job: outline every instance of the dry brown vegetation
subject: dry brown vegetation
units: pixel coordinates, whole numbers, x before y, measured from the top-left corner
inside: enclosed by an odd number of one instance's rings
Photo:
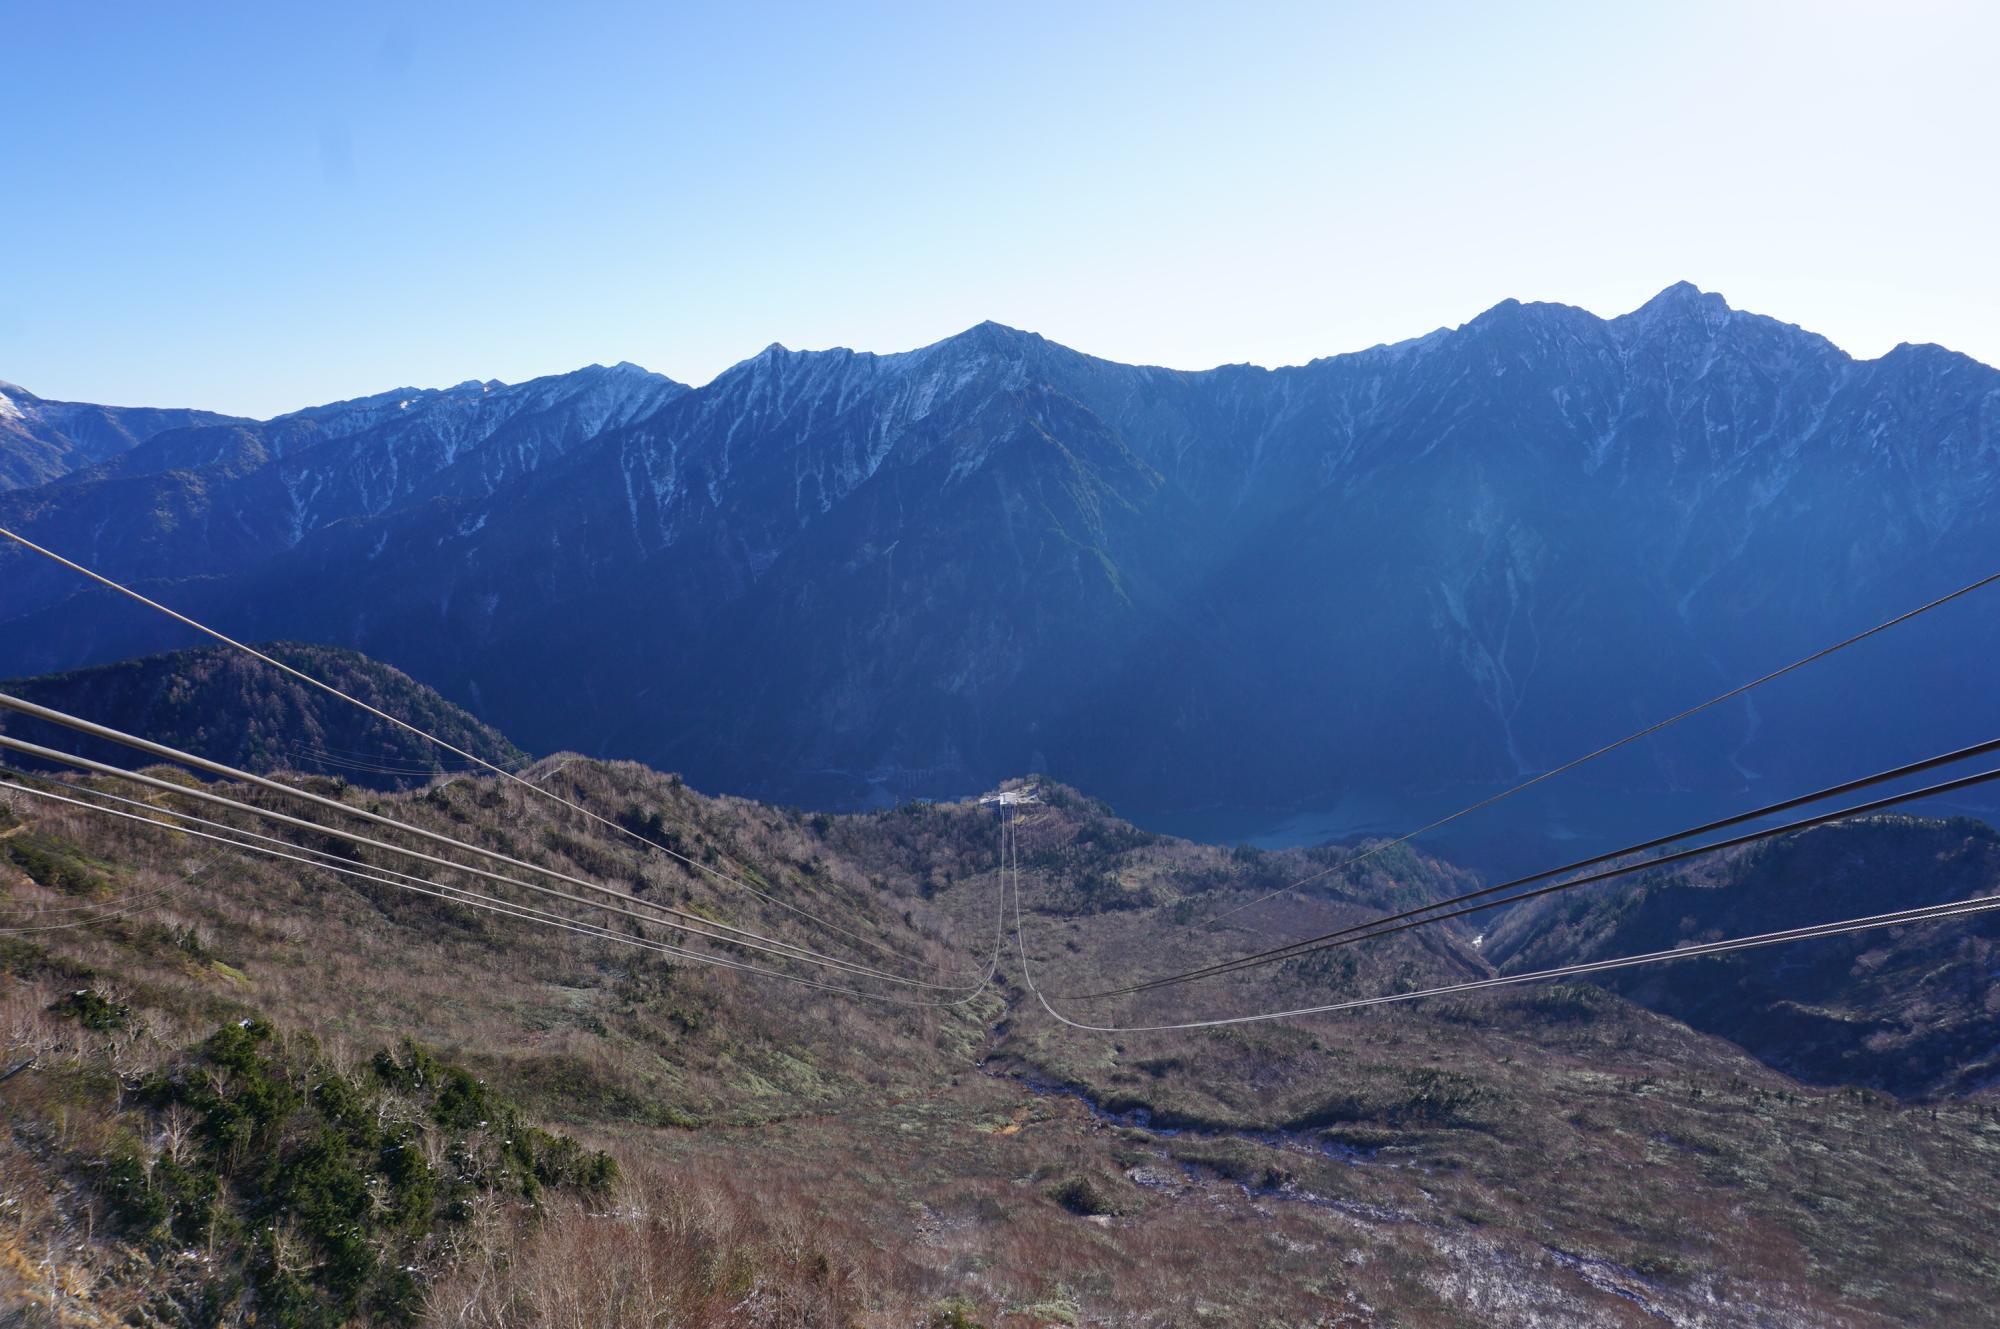
[[[1231,1031],[1094,1037],[1056,1027],[1025,996],[1010,944],[996,986],[965,1006],[921,1008],[858,1002],[573,936],[120,824],[3,793],[28,834],[86,872],[86,884],[0,865],[0,927],[97,922],[0,937],[0,1070],[31,1064],[0,1087],[0,1291],[28,1316],[145,1314],[147,1286],[186,1267],[119,1236],[85,1162],[136,1121],[129,1087],[222,1023],[258,1014],[347,1067],[408,1035],[479,1072],[545,1122],[617,1157],[622,1177],[606,1194],[486,1200],[422,1267],[421,1319],[440,1325],[1486,1325],[1970,1325],[1995,1322],[2000,1127],[1990,1098],[1907,1105],[1874,1093],[1802,1087],[1717,1041],[1593,989],[1547,989]],[[991,808],[936,804],[836,819],[699,796],[641,767],[572,761],[537,768],[566,794],[724,871],[756,870],[759,887],[862,933],[910,972],[979,975],[994,952],[1000,838]],[[1395,854],[1213,929],[1176,925],[1289,880],[1309,859],[1192,846],[1139,833],[1061,791],[1020,823],[1026,936],[1039,984],[1053,992],[1232,954],[1260,940],[1462,888],[1464,877],[1414,854]],[[695,911],[831,949],[811,924],[550,805],[477,779],[404,795],[315,787]],[[1487,972],[1460,935],[1441,931],[1088,1013],[1191,1014]],[[100,1030],[55,1007],[80,988],[131,1013]],[[149,1157],[173,1148],[169,1130],[147,1118]]]

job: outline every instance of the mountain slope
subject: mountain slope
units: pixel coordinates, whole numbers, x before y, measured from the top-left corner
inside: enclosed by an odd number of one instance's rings
[[[1748,952],[1604,975],[1601,982],[1632,1000],[1734,1042],[1776,1067],[1809,1081],[1866,1085],[1903,1095],[1970,1091],[2000,1082],[2000,920],[1985,916],[1961,923],[1927,925],[1829,939],[1796,949]],[[1604,888],[1548,897],[1512,911],[1489,932],[1482,953],[1507,972],[1665,949],[1693,942],[2000,893],[2000,836],[1984,823],[1896,817],[1828,826],[1684,871],[1667,870]]]
[[[404,389],[302,411],[263,422],[233,421],[167,430],[102,465],[67,476],[61,484],[0,495],[0,523],[73,551],[93,565],[130,575],[185,577],[226,576],[260,566],[319,529],[348,519],[394,511],[420,511],[446,496],[482,496],[507,482],[528,476],[576,445],[681,393],[682,385],[629,364],[598,366],[518,384],[468,382],[446,390]],[[16,609],[62,600],[75,590],[69,579],[29,563],[13,569],[7,602]],[[105,658],[51,656],[55,668]],[[0,668],[39,668],[34,662],[7,660]]]
[[[768,892],[854,930],[916,974],[978,975],[1003,941],[998,982],[963,1005],[917,1009],[774,984],[263,860],[242,859],[0,789],[0,910],[39,931],[0,937],[0,1051],[19,1072],[0,1083],[0,1297],[73,1311],[75,1323],[268,1322],[351,1303],[349,1269],[401,1271],[374,1317],[442,1324],[628,1324],[671,1309],[678,1324],[1255,1324],[1861,1326],[1995,1324],[1991,1249],[2000,1138],[1983,1099],[1911,1106],[1871,1093],[1802,1086],[1717,1040],[1589,987],[1499,993],[1274,1026],[1102,1036],[1054,1024],[1026,989],[1011,929],[998,930],[1000,824],[992,807],[938,803],[837,818],[710,798],[642,768],[577,760],[534,773],[565,796],[675,837],[696,860],[754,867]],[[1325,864],[1324,855],[1222,850],[1146,835],[1067,790],[1044,786],[1045,802],[1020,809],[1021,937],[1043,992],[1223,954],[1263,935],[1184,924]],[[831,933],[482,777],[397,795],[322,789],[413,822],[807,944]],[[1354,953],[1348,966],[1296,966],[1122,1008],[1055,1000],[1089,1018],[1213,1013],[1490,972],[1465,940],[1439,928]],[[1328,927],[1464,885],[1461,874],[1399,849],[1260,920],[1281,930]],[[618,1160],[609,1193],[577,1195],[561,1144],[523,1131],[538,1121]],[[272,1150],[217,1151],[204,1130],[220,1119]],[[219,1154],[232,1183],[206,1211],[197,1182]],[[409,1181],[429,1176],[438,1205],[408,1213]],[[546,1157],[552,1176],[532,1191],[515,1179]],[[424,1168],[395,1159],[413,1141]]]
[[[405,669],[532,746],[641,757],[726,789],[835,806],[981,787],[1006,770],[1044,769],[1132,808],[1291,807],[1369,795],[1379,810],[1339,830],[1406,822],[1426,800],[1491,791],[1986,573],[2000,529],[2000,373],[1937,347],[1901,347],[1873,362],[1681,284],[1622,318],[1509,301],[1452,330],[1292,368],[1189,372],[1116,365],[992,323],[902,355],[766,350],[699,389],[663,394],[521,474],[380,488],[337,439],[272,462],[238,451],[158,490],[158,475],[53,486],[0,500],[0,518],[124,577],[172,579],[170,599],[241,633],[340,641]],[[1714,805],[1909,756],[2000,722],[2000,703],[1975,682],[2000,641],[2000,619],[1969,601],[1667,732],[1521,804],[1525,836],[1567,833],[1602,805],[1660,793]],[[0,668],[38,671],[157,648],[156,626],[77,595],[74,580],[8,557]]]
[[[335,776],[368,787],[391,788],[422,784],[440,773],[472,767],[472,763],[230,648],[217,646],[154,656],[62,674],[0,682],[1,692],[256,772],[289,771]],[[293,643],[272,643],[260,647],[265,653],[507,770],[527,760],[506,738],[401,673],[351,651]],[[12,712],[0,713],[0,730],[18,738],[130,768],[145,760],[131,749]],[[26,759],[7,753],[8,765]]]
[[[112,407],[46,400],[13,385],[0,382],[0,491],[44,484],[81,469],[116,458],[161,433],[186,428],[220,427],[235,423],[230,417],[202,410]]]

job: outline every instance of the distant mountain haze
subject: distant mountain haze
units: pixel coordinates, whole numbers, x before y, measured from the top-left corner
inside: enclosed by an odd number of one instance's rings
[[[577,749],[683,771],[697,786],[833,808],[984,788],[1003,775],[1039,769],[1158,821],[1222,810],[1366,805],[1382,827],[1553,765],[2000,567],[2000,371],[1931,345],[1857,361],[1824,339],[1680,283],[1625,317],[1509,300],[1458,328],[1290,368],[1181,371],[1113,364],[992,323],[907,354],[768,349],[694,390],[625,364],[533,381],[392,392],[263,421],[183,421],[0,499],[0,522],[239,635],[337,643],[393,664],[533,750]],[[1564,779],[1564,796],[1748,801],[1989,736],[2000,720],[1990,683],[2000,599],[1983,592]],[[31,555],[0,553],[0,674],[40,674],[188,643],[170,624]],[[1541,804],[1534,813],[1562,836],[1583,805]]]

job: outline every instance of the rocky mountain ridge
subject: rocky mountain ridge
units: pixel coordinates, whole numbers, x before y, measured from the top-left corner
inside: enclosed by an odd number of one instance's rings
[[[1363,792],[1403,800],[1441,789],[1483,790],[1553,764],[1988,572],[2000,509],[2000,372],[1938,347],[1906,346],[1865,362],[1806,332],[1680,283],[1624,317],[1509,300],[1456,329],[1280,370],[1233,366],[1197,372],[1117,365],[993,323],[900,355],[769,348],[694,390],[612,371],[544,406],[463,444],[442,428],[401,443],[399,393],[270,422],[247,447],[182,470],[93,475],[0,497],[0,523],[161,592],[234,632],[336,642],[390,661],[534,747],[641,757],[711,787],[830,806],[980,787],[1004,772],[1041,768],[1129,807],[1281,806]],[[2000,713],[1973,681],[2000,640],[1995,618],[1970,600],[1603,763],[1591,776],[1603,790],[1731,798],[1952,743]],[[32,673],[170,645],[130,610],[79,597],[73,578],[9,558],[0,670]],[[462,385],[425,402],[490,396],[489,385]]]

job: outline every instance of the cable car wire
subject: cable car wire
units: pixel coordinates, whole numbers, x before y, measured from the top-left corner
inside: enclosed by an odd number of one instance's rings
[[[1123,995],[1221,975],[1294,958],[1335,946],[1351,944],[1675,863],[1703,855],[1807,829],[1919,799],[1960,791],[2000,778],[1999,768],[1637,862],[1497,899],[1492,897],[1552,877],[1743,823],[1999,750],[2000,739],[1994,739],[1663,836],[1442,900],[1376,918],[1241,957],[1139,983],[1091,993],[1059,994],[1068,1001]],[[1484,903],[1452,908],[1483,899]]]
[[[1582,962],[1534,971],[1292,1009],[1169,1023],[1134,1025],[1099,1024],[1076,1020],[1059,1013],[1035,984],[1023,937],[1018,866],[1012,884],[1016,945],[1021,961],[1025,987],[1049,1016],[1065,1026],[1094,1033],[1140,1033],[1185,1031],[1293,1019],[1598,973],[1895,926],[1946,920],[2000,910],[2000,894],[1938,905],[1926,906],[1598,961]]]
[[[659,952],[696,963],[786,981],[834,994],[887,1004],[936,1008],[961,1005],[975,999],[991,982],[998,966],[998,943],[986,980],[960,997],[947,1000],[905,998],[836,985],[820,979],[773,970],[738,960],[694,952],[649,938],[632,935],[475,892],[390,870],[316,861],[278,850],[57,794],[23,783],[4,786],[27,794],[227,845],[231,848],[295,862],[308,867],[403,889],[600,939]],[[223,827],[232,836],[255,834],[170,809],[158,808],[166,815]],[[27,774],[0,767],[0,772],[18,778]],[[292,845],[303,853],[331,854]],[[1004,921],[1004,898],[1000,900],[999,915]],[[254,838],[279,843],[266,835]]]
[[[878,943],[782,900],[734,874],[724,872],[658,842],[431,733],[204,624],[98,572],[42,546],[3,526],[0,535],[20,546],[181,623],[225,645],[261,661],[481,767],[556,802],[593,821],[674,858],[693,869],[726,881],[773,905],[789,911],[821,927],[883,952]]]
[[[367,810],[287,784],[0,692],[0,709],[7,709],[235,781],[261,787],[378,824],[384,825],[519,869],[524,869],[603,895],[631,902],[734,936],[779,945],[813,958],[814,962],[840,966],[895,981],[924,985],[922,980],[898,978],[872,966],[828,956],[808,948],[652,902],[582,878]],[[0,744],[11,746],[19,740],[0,739]]]
[[[830,967],[857,976],[908,985],[948,989],[943,985],[884,973],[777,939],[745,932],[683,911],[500,854],[377,814],[373,814],[251,775],[250,781],[304,797],[422,837],[582,886],[605,898],[593,900],[564,890],[496,873],[353,832],[231,799],[206,789],[192,788],[0,734],[0,747],[220,805],[298,828],[327,834],[499,882],[676,929],[716,944],[734,945],[788,959]],[[655,911],[664,918],[636,912],[631,905]]]
[[[1688,708],[1408,832],[1392,840],[1377,843],[1335,865],[1198,922],[1208,927],[1265,901],[1373,857],[1587,763],[1838,652],[1988,586],[2000,581],[2000,570],[1979,579]]]

